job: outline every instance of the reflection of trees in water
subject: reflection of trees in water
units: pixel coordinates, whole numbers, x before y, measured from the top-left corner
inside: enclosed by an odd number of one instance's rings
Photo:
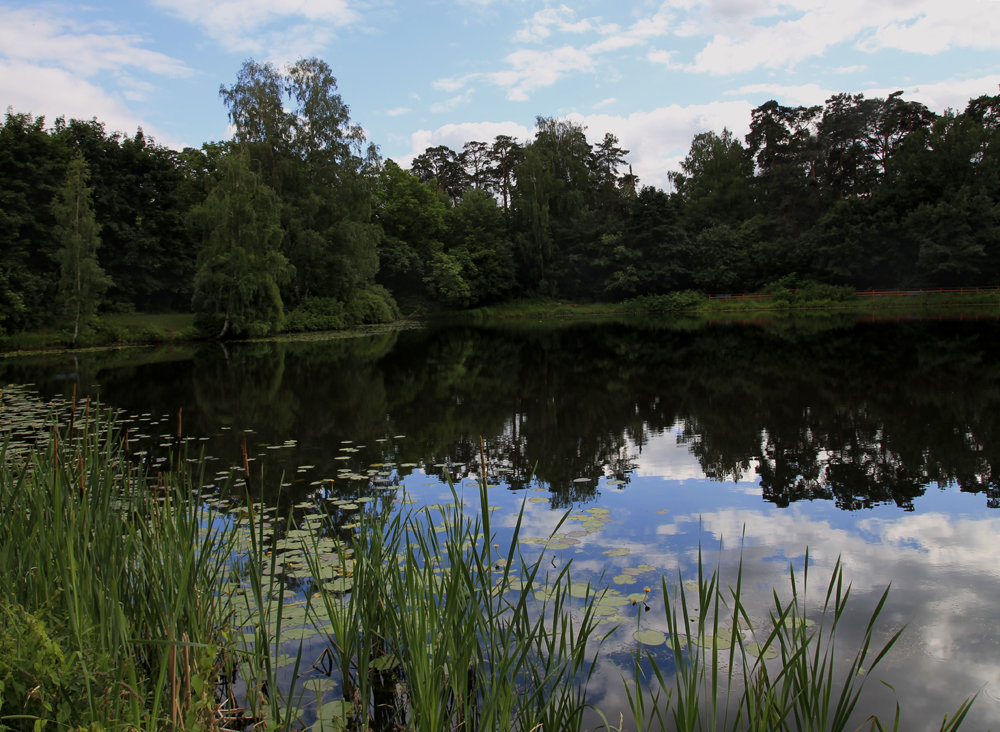
[[[995,321],[951,322],[858,324],[825,330],[746,326],[676,330],[608,324],[515,329],[462,327],[396,332],[365,338],[309,342],[236,344],[223,353],[209,343],[190,360],[139,360],[133,367],[105,366],[94,356],[81,356],[78,368],[128,410],[176,412],[183,405],[186,434],[218,434],[219,426],[233,426],[213,447],[225,464],[238,464],[243,429],[252,429],[256,444],[297,439],[296,449],[267,455],[291,484],[288,500],[309,489],[309,481],[295,476],[296,465],[313,464],[330,476],[342,465],[333,461],[344,441],[366,446],[354,459],[360,468],[374,462],[447,464],[454,479],[479,470],[479,437],[483,436],[491,480],[517,490],[534,482],[550,488],[554,506],[591,501],[603,476],[628,481],[648,444],[672,436],[689,449],[709,478],[739,481],[758,473],[764,498],[782,506],[801,499],[828,499],[848,510],[890,502],[908,509],[930,484],[955,482],[963,491],[985,493],[989,506],[1000,506],[1000,363]],[[427,467],[429,473],[443,477],[446,468]],[[22,380],[10,367],[7,379]]]
[[[383,361],[388,377],[401,367],[416,392],[394,393],[392,419],[416,435],[438,399],[463,407],[460,411],[446,407],[423,453],[478,464],[478,434],[486,435],[490,464],[504,467],[511,487],[523,487],[531,475],[557,492],[556,504],[564,505],[593,496],[597,478],[608,473],[627,480],[646,441],[680,426],[678,441],[687,445],[708,476],[720,480],[741,480],[756,469],[765,499],[783,505],[802,499],[828,499],[849,510],[890,502],[908,509],[929,484],[955,481],[965,490],[986,491],[993,506],[997,498],[996,457],[989,454],[1000,395],[992,322],[968,326],[957,323],[872,324],[810,333],[742,327],[708,329],[694,333],[583,326],[508,334],[500,330],[471,329],[414,335],[428,351],[426,364],[410,358],[400,367],[393,354]],[[437,379],[441,368],[453,368],[447,379]],[[462,354],[452,361],[445,354]]]

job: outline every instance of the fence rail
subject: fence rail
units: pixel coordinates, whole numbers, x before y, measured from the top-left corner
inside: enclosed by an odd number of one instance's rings
[[[961,287],[955,288],[912,289],[863,290],[855,291],[855,296],[861,297],[916,296],[927,294],[965,295],[992,293],[1000,292],[1000,287]],[[760,300],[773,298],[774,294],[758,293],[752,294],[724,294],[708,295],[709,300],[739,301],[746,300]],[[793,288],[790,292],[797,292]]]

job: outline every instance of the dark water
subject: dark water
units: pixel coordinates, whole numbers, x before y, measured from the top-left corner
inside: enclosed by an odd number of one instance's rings
[[[903,729],[932,729],[966,697],[980,692],[966,729],[1000,728],[1000,642],[996,621],[1000,585],[1000,322],[951,320],[810,325],[737,325],[673,330],[616,323],[409,330],[351,339],[101,352],[55,357],[25,357],[0,361],[0,383],[33,383],[42,394],[87,393],[136,416],[133,440],[155,445],[180,427],[223,466],[239,464],[243,440],[257,461],[252,475],[272,501],[292,505],[317,492],[320,479],[334,477],[333,489],[351,495],[358,483],[338,477],[347,464],[395,463],[391,479],[428,504],[449,496],[444,472],[470,493],[482,436],[500,515],[512,516],[527,495],[524,537],[546,537],[566,510],[609,509],[611,520],[601,532],[557,552],[559,562],[573,560],[574,578],[610,581],[617,569],[645,564],[657,569],[637,578],[655,590],[642,627],[660,627],[656,593],[661,574],[692,576],[700,545],[709,564],[731,570],[742,552],[747,598],[765,616],[772,585],[787,589],[789,563],[801,570],[807,547],[816,605],[838,556],[846,570],[858,619],[843,635],[846,656],[883,589],[892,584],[879,638],[908,625],[899,646],[870,679],[866,710],[890,717],[895,705],[878,678],[894,685],[903,709]],[[633,626],[609,637],[591,701],[616,720],[624,701],[620,680]],[[620,558],[603,552],[628,549]]]

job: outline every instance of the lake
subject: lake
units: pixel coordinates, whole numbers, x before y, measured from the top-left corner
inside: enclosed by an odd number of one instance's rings
[[[746,604],[766,618],[773,587],[787,595],[790,565],[801,574],[808,549],[811,601],[818,606],[838,557],[852,586],[850,621],[839,636],[847,656],[885,587],[892,586],[875,641],[906,626],[902,639],[870,679],[860,708],[891,720],[895,698],[877,679],[891,683],[902,706],[902,729],[934,729],[965,697],[980,693],[964,728],[984,729],[1000,721],[1000,640],[996,620],[1000,583],[1000,320],[959,319],[864,322],[817,320],[662,327],[617,321],[434,326],[358,337],[25,356],[0,360],[0,384],[29,384],[43,396],[91,395],[127,414],[130,444],[155,466],[178,429],[219,465],[220,474],[241,463],[244,441],[252,461],[251,483],[269,502],[291,510],[319,494],[349,497],[387,486],[426,505],[451,500],[448,477],[474,507],[482,436],[499,543],[523,505],[522,544],[536,553],[568,510],[571,516],[548,549],[553,569],[572,561],[573,579],[631,591],[650,586],[649,613],[638,610],[606,640],[588,700],[614,721],[627,707],[620,677],[629,673],[635,626],[663,627],[661,579],[695,578],[700,549],[706,565],[730,578],[742,557]],[[595,508],[608,516],[599,531],[574,531],[573,523]]]

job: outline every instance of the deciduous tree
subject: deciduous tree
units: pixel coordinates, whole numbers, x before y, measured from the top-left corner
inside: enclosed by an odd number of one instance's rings
[[[111,283],[98,263],[97,251],[100,246],[99,227],[94,214],[87,165],[82,154],[78,152],[70,161],[64,185],[58,192],[53,207],[56,224],[55,235],[60,247],[57,256],[60,267],[60,294],[72,323],[71,345],[75,346],[81,329],[96,312],[102,296]]]

